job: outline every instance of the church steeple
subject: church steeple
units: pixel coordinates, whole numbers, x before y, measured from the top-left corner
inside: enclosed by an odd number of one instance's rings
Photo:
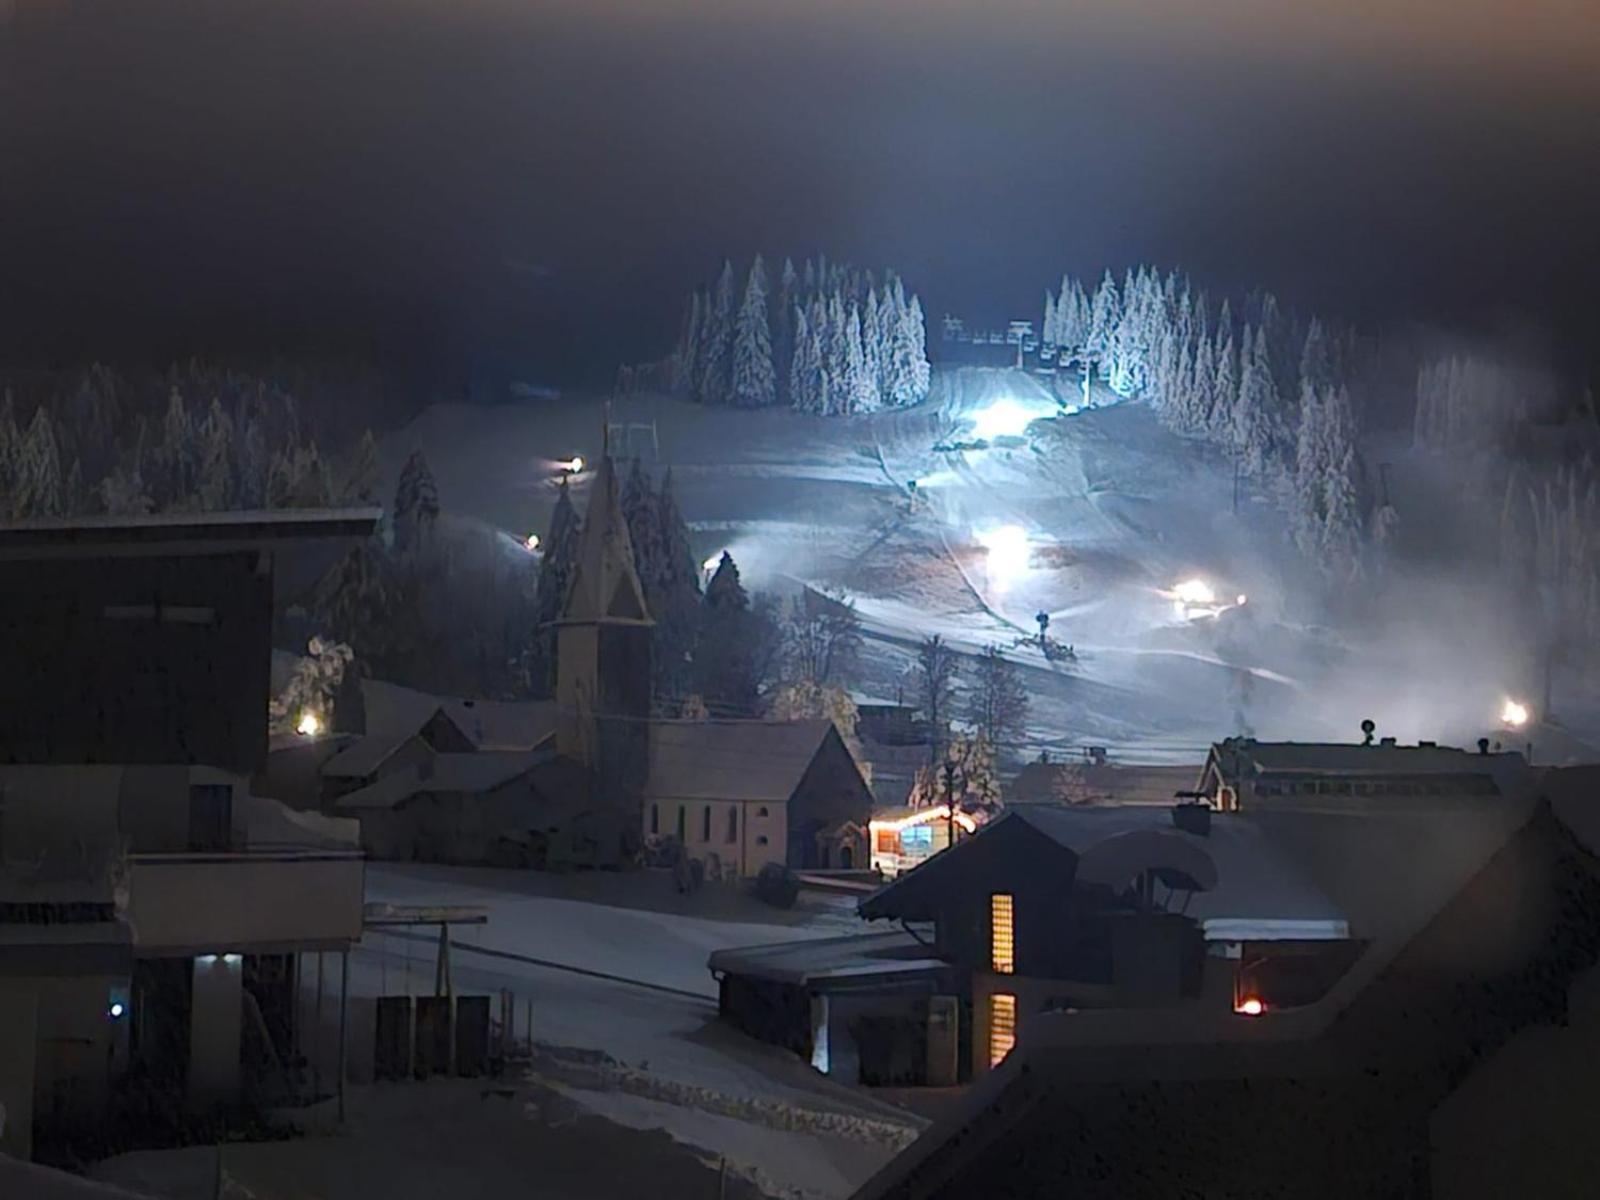
[[[608,453],[601,458],[591,485],[589,502],[579,541],[572,582],[560,618],[560,624],[591,624],[606,623],[651,624],[625,519],[622,515],[614,463]]]
[[[556,697],[559,709],[557,752],[586,766],[591,774],[594,804],[628,813],[629,822],[636,818],[648,765],[648,722],[652,690],[651,622],[620,501],[614,462],[606,452],[595,469],[571,582],[557,625]]]

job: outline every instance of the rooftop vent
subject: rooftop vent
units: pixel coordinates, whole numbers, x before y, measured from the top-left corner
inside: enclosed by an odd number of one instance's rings
[[[1380,741],[1380,746],[1392,747],[1397,745],[1397,739],[1394,737],[1383,737]]]
[[[1432,740],[1420,740],[1417,744],[1419,748],[1437,748],[1437,742]]]

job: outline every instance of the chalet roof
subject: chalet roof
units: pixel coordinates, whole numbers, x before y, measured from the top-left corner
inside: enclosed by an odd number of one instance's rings
[[[1009,811],[974,835],[899,878],[859,904],[863,917],[921,919],[927,895],[960,885],[961,857],[1011,823],[1026,825],[1063,850],[1063,868],[1081,880],[1121,890],[1140,871],[1152,868],[1175,880],[1185,877],[1202,888],[1188,894],[1185,908],[1182,889],[1170,902],[1198,921],[1208,940],[1340,939],[1353,934],[1346,912],[1250,813],[1215,814],[1208,836],[1191,834],[1174,826],[1170,808],[1137,806],[1029,806]]]
[[[613,460],[607,455],[602,457],[590,488],[588,507],[578,544],[572,579],[561,617],[563,623],[610,622],[647,625],[651,621],[635,567],[634,554],[625,519],[622,514]]]
[[[948,963],[930,955],[926,946],[907,931],[850,935],[831,938],[794,940],[773,944],[723,949],[711,953],[707,967],[714,973],[734,974],[802,986],[831,979],[859,979],[864,976],[927,972],[947,969]]]
[[[24,561],[48,559],[222,554],[268,548],[274,543],[363,539],[373,534],[382,510],[372,507],[322,509],[242,510],[206,513],[163,513],[132,516],[94,516],[63,518],[37,518],[0,525],[0,561]]]
[[[650,767],[644,795],[649,799],[732,800],[785,802],[792,796],[834,727],[828,719],[792,721],[747,720],[657,721],[650,722]]]
[[[1157,1110],[1170,1102],[1179,1120],[1232,1098],[1244,1105],[1272,1079],[1319,1082],[1266,1094],[1265,1104],[1330,1102],[1325,1115],[1341,1122],[1385,1088],[1383,1129],[1404,1128],[1405,1103],[1425,1126],[1440,1097],[1509,1032],[1551,1019],[1548,1003],[1530,999],[1536,993],[1565,999],[1574,972],[1593,966],[1594,907],[1573,899],[1583,878],[1600,879],[1600,820],[1590,819],[1600,770],[1547,776],[1550,803],[1501,799],[1435,808],[1425,828],[1424,813],[1274,812],[1320,845],[1324,866],[1341,863],[1347,876],[1363,875],[1375,901],[1391,909],[1408,892],[1417,898],[1386,925],[1322,1000],[1243,1022],[1226,1012],[1188,1015],[1175,1009],[1108,1012],[1099,1037],[1079,1013],[1041,1013],[1018,1051],[856,1193],[853,1200],[956,1193],[973,1145],[993,1146],[991,1186],[1017,1194],[1072,1185],[1063,1166],[1078,1150],[1061,1131],[1095,1137],[1077,1117],[1132,1100],[1142,1127],[1157,1128]],[[1193,1177],[1214,1178],[1214,1154],[1241,1155],[1237,1140],[1195,1141],[1157,1129],[1132,1158],[1096,1157],[1099,1185],[1154,1186],[1149,1145],[1179,1147],[1165,1165]],[[1290,1142],[1284,1160],[1267,1166],[1258,1146],[1246,1148],[1253,1183],[1305,1176],[1303,1146]],[[1355,840],[1376,851],[1400,834],[1386,861],[1348,861]],[[1298,1110],[1288,1122],[1324,1131],[1329,1125]],[[1402,957],[1414,950],[1421,970],[1404,970]],[[1488,959],[1463,952],[1489,943]]]
[[[1332,743],[1260,742],[1249,739],[1231,739],[1213,747],[1213,754],[1235,754],[1257,772],[1349,775],[1487,775],[1496,777],[1525,766],[1522,755],[1515,752],[1485,755],[1450,746]]]
[[[530,751],[487,751],[435,755],[430,763],[411,766],[383,777],[338,799],[337,806],[342,809],[391,809],[420,794],[482,794],[493,790],[526,774],[555,757],[550,749]]]
[[[324,764],[323,775],[335,778],[362,778],[372,774],[398,750],[419,733],[440,712],[470,741],[481,750],[530,751],[552,736],[558,719],[554,701],[502,702],[439,696],[382,681],[363,680],[361,684],[367,732]]]

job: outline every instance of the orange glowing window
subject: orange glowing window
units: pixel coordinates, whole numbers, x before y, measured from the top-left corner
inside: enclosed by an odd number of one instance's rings
[[[1016,996],[1009,994],[994,994],[989,997],[989,1065],[993,1067],[998,1065],[1015,1046],[1016,1036]]]
[[[1012,974],[1015,969],[1014,946],[1014,913],[1013,896],[1009,894],[992,894],[991,899],[991,949],[992,969],[998,973]]]

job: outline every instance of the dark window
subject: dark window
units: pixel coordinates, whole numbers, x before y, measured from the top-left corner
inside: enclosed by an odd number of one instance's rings
[[[756,844],[759,846],[764,846],[768,844],[768,837],[765,835],[759,835],[756,839]]]
[[[738,835],[738,805],[730,805],[728,811],[725,841],[729,844],[736,843]]]
[[[711,840],[712,820],[712,811],[710,805],[706,805],[703,810],[702,819],[702,830],[701,841],[708,842]]]
[[[650,810],[650,830],[651,834],[658,834],[659,830],[659,805],[652,803]]]
[[[227,784],[196,784],[189,788],[189,826],[188,849],[197,852],[220,852],[231,848],[231,815],[232,787]]]
[[[767,806],[760,806],[757,811],[757,816],[764,818],[769,816],[769,812]]]
[[[686,842],[686,806],[680,804],[677,809],[676,830],[676,835],[680,843]]]

